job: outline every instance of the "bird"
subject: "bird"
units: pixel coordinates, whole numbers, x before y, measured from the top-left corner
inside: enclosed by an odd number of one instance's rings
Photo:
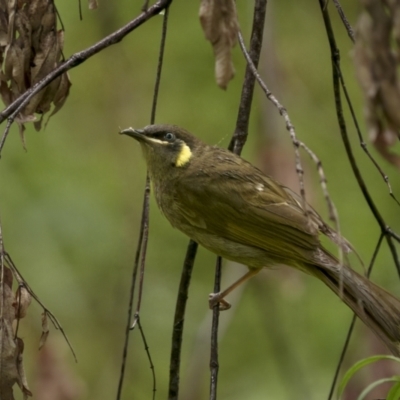
[[[298,195],[239,156],[223,148],[208,145],[186,130],[176,125],[152,124],[141,129],[127,128],[119,132],[133,138],[141,145],[158,207],[173,226],[210,251],[229,260],[246,265],[249,271],[225,290],[210,295],[209,303],[211,308],[217,305],[223,310],[230,306],[225,298],[231,291],[263,269],[281,265],[287,265],[317,278],[330,288],[386,345],[395,356],[400,356],[400,300],[355,271],[324,248],[320,241],[321,235],[325,235],[346,253],[352,250],[351,244],[323,221],[319,214]]]

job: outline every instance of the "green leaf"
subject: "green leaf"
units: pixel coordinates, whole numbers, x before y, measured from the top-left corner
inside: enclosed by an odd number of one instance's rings
[[[400,397],[400,382],[394,384],[391,388],[387,395],[386,400],[398,400]]]
[[[391,360],[400,363],[400,358],[388,355],[377,355],[379,356],[374,356],[363,359],[353,365],[345,374],[338,388],[337,398],[340,399],[346,386],[355,373],[365,366],[381,360]]]
[[[376,387],[383,383],[390,382],[400,382],[400,377],[398,376],[394,376],[390,378],[385,378],[378,380],[375,381],[368,385],[361,393],[358,397],[357,400],[364,400],[368,393]]]

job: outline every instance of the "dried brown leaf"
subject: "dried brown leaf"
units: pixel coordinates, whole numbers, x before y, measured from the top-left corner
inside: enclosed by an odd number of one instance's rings
[[[16,307],[16,318],[20,319],[25,317],[28,308],[31,303],[32,299],[32,296],[24,286],[20,286],[17,291],[16,294],[15,309]]]
[[[7,84],[4,80],[1,80],[0,83],[0,95],[3,102],[7,107],[12,101],[12,94]]]
[[[1,299],[1,309],[2,313],[0,316],[0,377],[0,399],[5,400],[12,400],[14,399],[12,386],[17,382],[20,386],[21,381],[18,371],[17,362],[19,354],[19,349],[18,344],[14,338],[13,323],[15,316],[15,311],[14,304],[15,298],[12,289],[12,273],[8,268],[4,267],[3,284],[1,289],[0,287]]]
[[[229,82],[234,76],[235,72],[234,67],[232,62],[231,51],[236,43],[239,27],[234,0],[202,0],[200,6],[199,17],[206,39],[210,41],[213,47],[215,58],[215,74],[217,83],[221,88],[226,89]]]
[[[12,43],[14,36],[14,22],[16,9],[17,5],[17,1],[15,0],[10,0],[7,5],[8,11],[8,36],[7,43],[10,44]]]
[[[24,348],[24,343],[21,338],[16,338],[16,341],[18,349],[17,368],[20,379],[19,381],[20,387],[24,395],[24,400],[28,396],[32,396],[32,393],[29,388],[23,363],[23,356],[22,356]]]
[[[98,4],[97,0],[88,0],[88,5],[90,10],[93,10],[98,8]]]
[[[397,75],[399,68],[400,59],[398,55],[398,49],[400,42],[400,2],[390,2],[386,5],[378,1],[362,0],[365,10],[361,15],[357,24],[356,39],[354,50],[354,61],[358,79],[363,90],[365,99],[365,114],[370,140],[378,151],[387,161],[400,168],[400,157],[389,150],[398,140],[400,129],[400,86]],[[397,45],[396,52],[392,48],[393,44]]]
[[[57,31],[57,15],[54,0],[0,0],[0,64],[2,68],[0,75],[0,95],[4,103],[8,105],[57,67],[62,59],[62,50],[64,43],[64,31]],[[24,133],[24,123],[33,121],[36,129],[41,129],[44,114],[49,113],[54,103],[54,109],[50,116],[55,114],[62,106],[68,96],[70,84],[67,74],[55,80],[34,96],[20,113],[16,119],[19,126],[20,135],[25,148]],[[35,114],[41,114],[40,120],[36,119]]]
[[[39,344],[39,349],[41,349],[44,345],[46,342],[47,338],[49,334],[49,327],[47,314],[48,313],[44,312],[42,314],[42,333]]]
[[[25,91],[24,64],[24,56],[22,51],[20,47],[15,44],[11,44],[6,52],[5,61],[5,73],[7,78],[17,85],[16,86],[14,92],[19,95]]]
[[[398,133],[390,129],[382,130],[376,132],[370,132],[370,139],[374,146],[381,155],[385,159],[392,164],[400,168],[400,156],[390,150],[390,147],[397,143],[398,139]]]
[[[71,82],[67,73],[66,73],[61,76],[61,81],[57,91],[54,97],[53,102],[55,107],[51,114],[50,114],[49,118],[54,115],[61,109],[69,95],[70,87],[72,86]]]

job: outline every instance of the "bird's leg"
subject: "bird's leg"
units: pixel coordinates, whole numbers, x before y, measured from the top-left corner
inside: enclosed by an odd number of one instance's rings
[[[216,293],[211,293],[209,296],[209,308],[212,309],[217,304],[219,304],[220,312],[228,309],[232,306],[224,298],[236,288],[243,283],[258,273],[261,269],[250,269],[247,273],[223,291]]]

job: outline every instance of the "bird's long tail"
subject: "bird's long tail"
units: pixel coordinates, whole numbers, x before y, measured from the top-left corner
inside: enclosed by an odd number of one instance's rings
[[[322,258],[317,265],[310,266],[307,271],[322,281],[346,303],[363,322],[377,334],[395,356],[400,357],[400,301],[388,292],[373,283],[347,266],[342,266],[336,261],[334,257],[323,251]]]

